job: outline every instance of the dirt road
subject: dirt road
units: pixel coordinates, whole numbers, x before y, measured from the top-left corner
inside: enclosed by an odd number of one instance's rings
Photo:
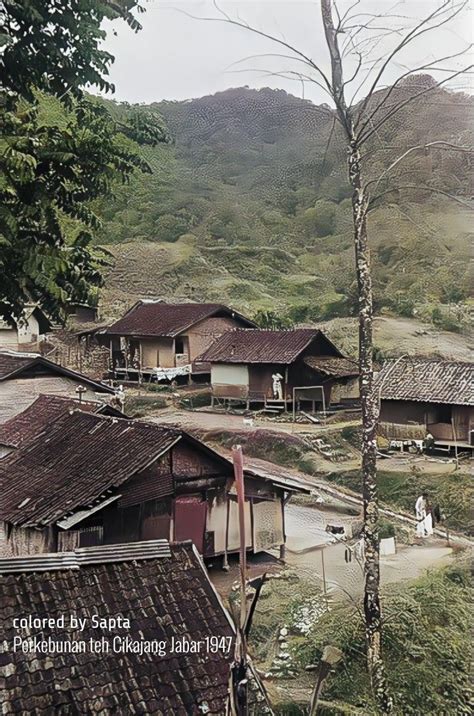
[[[327,592],[335,596],[344,594],[348,597],[359,597],[363,592],[364,583],[362,567],[355,559],[348,564],[345,560],[346,544],[339,542],[300,554],[296,554],[288,550],[286,557],[287,565],[296,569],[301,577],[305,577],[310,581],[317,581],[323,586],[323,558]],[[452,553],[452,549],[446,546],[443,540],[433,539],[422,546],[416,546],[398,545],[397,554],[386,557],[381,557],[381,581],[383,585],[416,578],[431,568],[436,568],[447,564]]]
[[[319,510],[289,503],[286,510],[287,549],[284,564],[297,571],[301,579],[317,583],[323,590],[323,561],[327,593],[333,597],[359,597],[363,592],[364,581],[362,567],[355,558],[350,562],[346,562],[346,551],[347,543],[326,532],[326,526],[328,522],[342,525],[356,522],[360,519],[329,510]],[[436,568],[447,564],[452,554],[452,549],[446,546],[445,539],[431,538],[420,546],[397,545],[397,554],[381,558],[381,580],[384,585],[418,577],[430,568]],[[211,580],[222,595],[227,596],[238,577],[238,558],[231,558],[229,572],[223,572],[218,561],[210,571]],[[249,557],[249,578],[254,578],[265,572],[270,573],[280,572],[283,564],[278,560],[276,551],[273,555],[261,554]]]
[[[217,429],[243,431],[241,430],[264,429],[284,432],[293,434],[310,432],[316,434],[338,430],[342,428],[359,425],[359,420],[354,420],[320,425],[308,423],[298,423],[274,421],[268,419],[256,417],[251,428],[243,422],[243,416],[202,410],[194,411],[182,410],[171,407],[160,411],[154,415],[147,416],[147,421],[178,425],[184,428],[195,428],[203,430],[213,430]]]

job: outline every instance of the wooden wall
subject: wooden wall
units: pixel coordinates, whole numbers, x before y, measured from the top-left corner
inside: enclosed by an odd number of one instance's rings
[[[57,530],[54,526],[41,529],[15,527],[2,522],[0,522],[0,556],[13,556],[53,552],[57,551]]]
[[[170,368],[175,367],[174,339],[170,338],[160,338],[140,339],[141,351],[141,362],[142,368],[156,368],[154,367]]]
[[[191,539],[202,554],[207,557],[237,551],[240,546],[238,508],[232,467],[206,451],[197,449],[195,445],[184,438],[152,465],[117,488],[120,498],[67,531],[54,526],[45,530],[12,530],[9,537],[6,526],[0,533],[0,554],[25,553],[72,550],[78,547],[100,544],[111,544],[163,538],[175,541]],[[282,508],[283,491],[262,479],[245,477],[245,498],[246,548],[258,551],[278,546],[284,543]]]
[[[454,435],[452,427],[454,421],[457,441],[469,441],[469,434],[474,425],[474,408],[470,406],[452,406],[440,404],[408,401],[382,400],[381,406],[380,421],[387,424],[407,425],[412,424],[424,425],[427,431],[431,432],[436,439],[443,440],[454,440]],[[389,429],[386,425],[385,430]]]
[[[202,353],[219,337],[228,331],[242,326],[240,322],[227,316],[218,317],[214,316],[205,319],[196,324],[186,331],[184,335],[188,336],[189,344],[190,361],[193,361]]]

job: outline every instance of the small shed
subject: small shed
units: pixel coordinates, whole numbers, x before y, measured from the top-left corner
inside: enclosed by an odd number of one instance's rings
[[[290,405],[310,404],[323,410],[332,403],[357,400],[358,394],[358,365],[343,355],[320,329],[310,329],[279,330],[241,329],[227,332],[213,343],[197,360],[211,364],[211,379],[213,400],[228,401],[244,401],[248,407],[253,403],[286,409]]]
[[[65,311],[67,315],[72,322],[76,324],[87,324],[97,322],[99,315],[99,311],[98,307],[89,303],[81,302],[68,301]]]
[[[209,372],[209,366],[202,364],[198,367],[194,366],[195,358],[209,347],[211,343],[224,333],[234,328],[254,326],[255,324],[235,310],[221,304],[207,303],[188,303],[172,304],[154,300],[144,299],[135,303],[124,316],[107,328],[100,336],[100,342],[107,340],[110,350],[110,358],[114,376],[133,379],[142,376],[152,379],[172,379],[182,375],[199,372],[204,373]]]
[[[379,434],[387,439],[400,440],[416,437],[424,438],[428,433],[432,435],[436,446],[447,449],[456,448],[472,448],[474,444],[474,363],[417,357],[408,357],[398,361],[392,360],[386,362],[376,377],[376,384],[380,397],[380,405]]]

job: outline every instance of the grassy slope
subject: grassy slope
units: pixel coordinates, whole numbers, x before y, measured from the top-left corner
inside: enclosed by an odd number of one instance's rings
[[[472,509],[474,498],[474,488],[472,482],[472,476],[461,471],[443,475],[419,474],[415,472],[385,472],[379,466],[378,473],[378,490],[381,503],[396,509],[400,509],[413,514],[415,501],[422,492],[426,492],[432,504],[439,504],[442,512],[447,517],[443,525],[469,534],[474,534],[474,519]],[[359,492],[361,487],[361,478],[358,470],[349,472],[332,473],[326,477],[335,483]]]
[[[432,571],[412,582],[393,586],[384,592],[384,658],[387,665],[387,675],[394,702],[394,716],[462,716],[470,712],[468,703],[472,693],[469,680],[469,649],[471,621],[469,607],[472,592],[467,565],[461,561],[441,570]],[[337,606],[317,622],[308,636],[298,649],[302,665],[317,663],[326,644],[333,644],[343,651],[343,659],[330,676],[326,685],[323,698],[327,701],[340,701],[359,707],[361,712],[368,715],[378,713],[371,698],[364,658],[365,642],[362,621],[355,605],[345,602]],[[327,707],[321,710],[321,714],[334,716],[341,713],[337,708]]]
[[[163,103],[157,106],[168,123],[176,144],[144,150],[154,172],[152,176],[138,176],[117,192],[117,200],[101,207],[105,227],[99,241],[112,246],[117,262],[109,277],[105,305],[112,313],[120,303],[130,303],[138,294],[202,300],[222,300],[250,313],[260,309],[289,311],[295,320],[318,320],[348,313],[354,306],[354,278],[351,221],[343,145],[336,131],[327,154],[325,150],[332,120],[317,107],[279,91],[237,89],[185,103]],[[469,217],[457,203],[411,190],[372,211],[369,223],[374,265],[374,284],[377,301],[399,312],[398,293],[421,305],[456,298],[456,291],[468,289],[467,264]],[[370,167],[375,176],[402,147],[428,139],[463,137],[467,132],[466,97],[441,91],[436,99],[419,107],[385,130]],[[406,166],[403,181],[427,182],[456,193],[469,182],[469,172],[462,157],[440,152],[431,159],[420,156]],[[387,154],[386,145],[396,145]]]

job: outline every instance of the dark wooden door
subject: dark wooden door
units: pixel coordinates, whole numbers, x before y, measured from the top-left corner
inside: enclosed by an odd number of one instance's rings
[[[199,552],[202,554],[204,547],[204,536],[206,525],[207,502],[202,500],[200,496],[181,496],[176,498],[174,511],[175,519],[175,525],[174,529],[175,535],[175,541],[192,540]]]

